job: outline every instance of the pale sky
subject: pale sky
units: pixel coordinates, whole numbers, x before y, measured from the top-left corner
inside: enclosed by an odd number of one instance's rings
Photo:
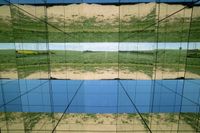
[[[180,49],[178,48],[182,47],[182,49],[187,49],[187,42],[183,42],[177,43],[179,42],[173,43],[158,43],[142,42],[144,43],[130,42],[117,43],[115,42],[103,43],[97,42],[99,43],[48,43],[48,45],[45,43],[0,43],[0,49],[7,49],[26,50],[47,50],[49,44],[49,49],[52,50],[64,50],[83,51],[87,50],[94,51],[119,51],[117,50],[124,51],[128,51],[147,50],[162,49]],[[200,42],[190,42],[189,45],[189,49],[200,49]]]

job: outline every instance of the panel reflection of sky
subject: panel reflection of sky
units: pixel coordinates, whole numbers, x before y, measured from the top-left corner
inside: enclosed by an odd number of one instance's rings
[[[146,112],[199,112],[200,94],[200,80],[131,80],[87,80],[85,81],[73,80],[8,80],[1,80],[0,107],[0,111],[13,112],[11,111],[18,112],[63,112],[67,108],[66,112],[85,113],[132,113],[136,112],[136,107],[141,113]]]
[[[130,51],[145,50],[164,49],[179,49],[180,47],[183,49],[200,49],[200,43],[198,42],[191,42],[190,41],[189,46],[187,42],[173,43],[148,43],[150,42],[144,43],[116,43],[113,42],[109,43],[47,43],[49,44],[43,43],[0,43],[0,49],[15,49],[16,47],[16,50],[48,50],[48,48],[51,50],[64,50],[83,51],[87,50],[96,51]],[[46,46],[49,45],[49,47]]]

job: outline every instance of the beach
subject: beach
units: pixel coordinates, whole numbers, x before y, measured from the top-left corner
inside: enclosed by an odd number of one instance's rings
[[[186,79],[199,79],[200,77],[200,75],[190,72],[178,71],[180,72],[170,71],[168,70],[164,71],[160,70],[156,70],[151,76],[148,75],[143,72],[138,71],[134,72],[131,72],[127,70],[117,71],[113,69],[102,70],[94,71],[96,72],[86,71],[76,70],[70,69],[66,70],[52,69],[52,70],[49,75],[48,72],[41,71],[39,72],[37,71],[32,73],[27,76],[22,78],[23,79],[46,79],[52,77],[50,78],[61,79],[81,80],[91,80],[110,79],[124,79],[143,80],[148,80],[159,79],[157,80],[164,79],[171,79],[182,78],[185,76]],[[1,78],[15,79],[19,78],[18,75],[19,74],[15,71],[2,71],[0,72]]]

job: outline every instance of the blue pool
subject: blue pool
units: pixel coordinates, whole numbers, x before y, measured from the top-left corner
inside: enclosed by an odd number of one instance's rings
[[[200,80],[83,80],[85,81],[77,80],[10,80],[2,79],[0,89],[0,112],[49,112],[82,113],[135,113],[138,111],[143,113],[154,112],[199,112],[200,106]]]

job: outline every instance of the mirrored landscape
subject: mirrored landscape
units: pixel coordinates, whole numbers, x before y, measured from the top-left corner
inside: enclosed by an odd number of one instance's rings
[[[135,1],[137,0],[82,0],[0,0],[0,133],[81,133],[163,133],[200,133],[200,4],[199,0],[163,0],[159,1],[147,0]]]

